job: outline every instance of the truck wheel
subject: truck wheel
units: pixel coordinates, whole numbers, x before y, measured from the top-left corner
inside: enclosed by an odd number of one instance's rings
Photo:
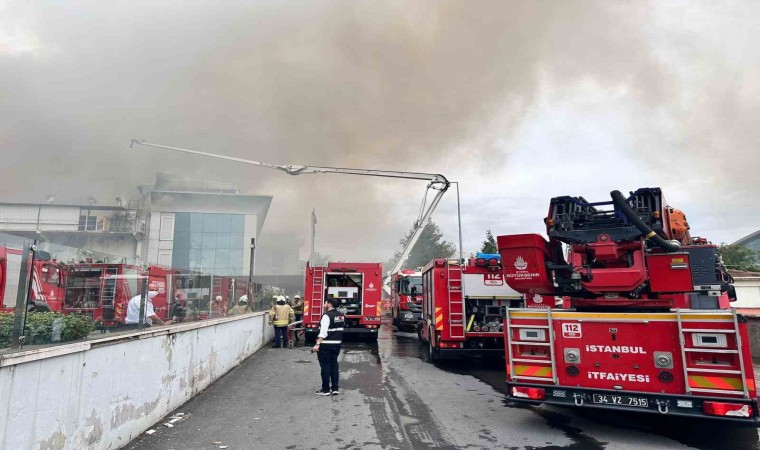
[[[316,341],[316,335],[313,334],[315,333],[304,333],[304,340],[305,346],[311,346],[315,345]]]
[[[433,364],[437,362],[439,359],[439,354],[433,343],[434,337],[432,334],[428,342],[428,362]]]
[[[378,333],[368,334],[366,341],[367,339],[367,342],[377,342],[378,338]]]

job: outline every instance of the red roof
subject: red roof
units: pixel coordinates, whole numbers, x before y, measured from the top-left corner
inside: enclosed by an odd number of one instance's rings
[[[737,308],[737,312],[740,314],[751,317],[760,317],[760,308]]]
[[[731,276],[736,277],[760,277],[760,272],[745,271],[741,270],[737,270],[729,269],[728,272]]]

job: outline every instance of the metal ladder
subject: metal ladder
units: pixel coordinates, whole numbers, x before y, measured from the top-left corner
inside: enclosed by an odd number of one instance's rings
[[[696,393],[704,393],[736,395],[740,395],[748,399],[749,395],[746,379],[746,371],[742,352],[743,346],[735,308],[731,308],[731,312],[733,325],[733,329],[712,329],[684,328],[682,320],[682,309],[676,309],[680,345],[685,389],[687,394]],[[692,352],[719,354],[736,354],[739,362],[739,370],[701,368],[688,366],[686,354]],[[706,333],[735,335],[737,349],[686,348],[686,333]],[[693,373],[719,375],[739,375],[742,386],[742,390],[714,389],[692,387],[688,376]],[[698,314],[689,310],[688,315]]]
[[[324,279],[325,267],[314,267],[312,277],[312,288],[310,306],[309,312],[311,316],[311,319],[318,322],[321,318],[324,299]]]
[[[462,265],[447,263],[447,270],[448,304],[448,320],[450,335],[451,338],[464,338],[465,334],[463,294],[462,283]]]
[[[558,382],[556,374],[556,368],[554,346],[554,336],[552,322],[552,313],[551,309],[544,310],[507,308],[505,318],[505,325],[507,333],[508,362],[509,370],[509,380],[516,382],[523,380],[551,382],[557,386]],[[513,339],[513,330],[522,328],[546,330],[546,342],[521,341]],[[532,314],[546,312],[546,325],[524,324],[514,324],[512,313],[528,312]],[[549,359],[542,359],[519,354],[516,350],[521,345],[549,347]],[[516,368],[528,368],[537,372],[526,375],[516,373]],[[549,375],[544,375],[543,367],[550,369]]]
[[[114,267],[110,267],[104,269],[104,277],[102,278],[101,295],[101,306],[104,308],[114,308],[117,288],[117,279],[118,269]],[[132,295],[136,294],[130,293]]]

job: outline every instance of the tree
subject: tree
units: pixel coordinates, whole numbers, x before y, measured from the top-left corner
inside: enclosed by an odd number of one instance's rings
[[[409,257],[402,268],[411,269],[423,266],[433,259],[438,258],[449,258],[455,255],[457,250],[456,246],[452,243],[441,239],[443,235],[438,226],[431,220],[429,220],[411,251]],[[399,241],[402,248],[408,243],[412,236],[414,231],[414,226]],[[401,254],[401,250],[396,252],[387,270],[390,270],[392,266],[398,259]]]
[[[483,243],[480,250],[481,253],[492,254],[498,254],[498,249],[496,241],[490,229],[486,230],[486,239]]]
[[[734,245],[722,244],[719,248],[720,254],[727,269],[750,271],[760,271],[760,254],[756,251],[741,245]]]

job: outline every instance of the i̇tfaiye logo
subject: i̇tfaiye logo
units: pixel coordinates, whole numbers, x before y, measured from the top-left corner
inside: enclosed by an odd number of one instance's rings
[[[523,256],[518,256],[516,260],[515,259],[514,267],[518,270],[526,270],[528,266],[528,263],[521,257]]]
[[[537,294],[535,296],[534,294],[533,301],[536,303],[543,303],[543,298],[541,295]]]

